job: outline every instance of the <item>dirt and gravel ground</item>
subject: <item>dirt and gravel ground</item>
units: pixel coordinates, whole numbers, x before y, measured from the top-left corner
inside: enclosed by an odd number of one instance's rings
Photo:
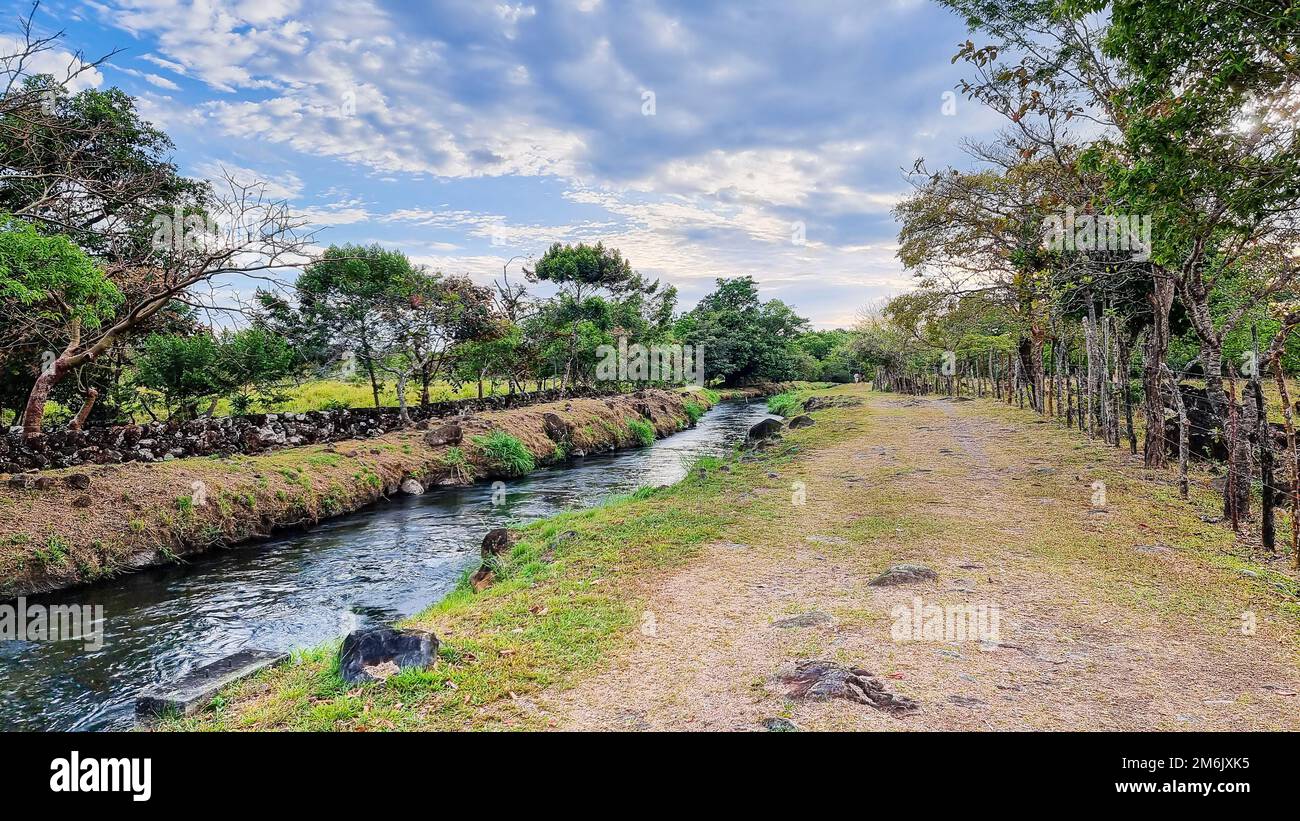
[[[803,729],[939,730],[994,729],[1264,730],[1300,728],[1296,588],[1281,559],[1263,562],[1221,525],[1202,522],[1203,510],[1177,499],[1165,473],[1147,475],[1126,455],[992,401],[915,400],[862,392],[866,405],[834,411],[822,423],[842,434],[769,473],[765,484],[721,500],[742,512],[724,540],[711,542],[684,567],[643,581],[641,622],[627,646],[572,689],[551,688],[534,700],[550,726],[560,729],[757,730],[781,718]],[[809,702],[790,698],[777,677],[799,659],[828,659],[869,670],[893,692],[916,699],[921,709],[898,716],[844,700]],[[912,608],[916,596],[925,604],[998,607],[998,641],[894,641],[895,607]],[[938,571],[938,581],[884,588],[868,585],[881,571],[900,563],[922,564]]]

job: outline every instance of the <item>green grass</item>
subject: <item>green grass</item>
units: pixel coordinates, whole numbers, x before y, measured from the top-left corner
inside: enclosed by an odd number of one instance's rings
[[[788,392],[773,396],[768,399],[767,405],[769,412],[784,417],[792,417],[802,412],[803,401],[796,393]]]
[[[474,437],[473,442],[480,449],[488,463],[490,469],[494,472],[510,477],[525,475],[535,469],[536,465],[534,457],[518,438],[502,431],[494,431],[486,435]]]
[[[704,415],[705,411],[701,405],[693,401],[687,401],[684,405],[684,409],[692,424],[696,423]]]
[[[642,447],[647,447],[653,444],[655,440],[655,432],[653,426],[646,421],[633,419],[628,421],[627,425],[635,441]]]
[[[441,459],[442,463],[449,471],[449,477],[459,483],[466,484],[472,483],[475,478],[475,470],[463,451],[460,447],[450,447],[443,455]]]

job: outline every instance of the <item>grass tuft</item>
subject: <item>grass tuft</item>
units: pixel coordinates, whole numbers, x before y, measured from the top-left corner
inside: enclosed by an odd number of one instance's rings
[[[486,435],[474,437],[473,442],[480,449],[493,472],[512,477],[525,475],[536,468],[535,458],[519,439],[503,431],[494,431]]]

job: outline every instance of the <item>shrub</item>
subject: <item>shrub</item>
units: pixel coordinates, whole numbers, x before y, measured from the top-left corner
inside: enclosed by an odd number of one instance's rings
[[[535,467],[535,461],[532,455],[523,444],[515,437],[502,431],[494,431],[486,435],[474,437],[473,441],[483,453],[493,471],[508,476],[519,476],[531,472]]]
[[[693,401],[687,401],[684,405],[684,409],[692,424],[696,423],[704,415],[704,407]]]
[[[467,484],[472,483],[475,477],[474,467],[468,460],[462,449],[458,447],[451,447],[442,455],[442,462],[449,472],[449,477],[461,484]]]
[[[646,447],[652,445],[655,439],[655,432],[653,427],[646,421],[636,419],[627,421],[627,426],[634,438],[641,446]]]
[[[769,412],[784,417],[791,417],[800,413],[802,409],[802,402],[795,393],[787,392],[770,397],[767,404]]]

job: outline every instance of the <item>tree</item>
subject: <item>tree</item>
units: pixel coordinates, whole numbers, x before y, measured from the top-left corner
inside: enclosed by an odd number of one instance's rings
[[[391,295],[400,290],[413,274],[409,260],[401,253],[384,249],[378,245],[360,246],[331,246],[303,272],[295,284],[298,301],[298,315],[294,325],[302,331],[297,338],[329,339],[337,355],[348,356],[364,368],[369,378],[375,407],[380,406],[379,361],[387,354],[376,345]],[[270,300],[263,299],[264,308]]]
[[[249,328],[215,335],[209,330],[190,335],[168,334],[153,334],[145,339],[135,361],[137,385],[162,393],[170,418],[191,419],[200,415],[200,405],[208,400],[207,414],[214,413],[218,399],[229,398],[235,413],[246,413],[251,410],[255,395],[268,405],[280,400],[274,388],[294,371],[295,357],[287,342],[261,329]]]
[[[70,327],[76,333],[95,333],[111,317],[123,299],[122,293],[105,275],[101,268],[65,236],[40,234],[31,223],[0,214],[0,370],[15,375],[14,387],[18,389],[17,377],[42,378],[55,368],[57,359],[52,349],[61,344],[61,335]]]
[[[569,335],[564,354],[565,363],[561,391],[566,390],[571,383],[578,354],[582,323],[600,315],[604,309],[603,303],[591,301],[602,291],[616,298],[637,294],[652,294],[658,289],[658,282],[648,283],[632,269],[631,265],[617,249],[609,248],[598,242],[594,245],[585,244],[571,245],[553,244],[532,268],[524,268],[530,281],[550,282],[559,287],[560,302],[558,318],[569,326]]]
[[[481,340],[501,329],[492,316],[492,298],[490,290],[475,285],[466,277],[450,277],[420,269],[409,271],[387,291],[380,295],[377,366],[396,377],[400,416],[409,421],[406,389],[410,380],[418,374],[423,384],[422,402],[427,405],[429,384],[445,371],[451,370],[453,348],[459,343]]]
[[[136,381],[139,385],[162,393],[169,418],[190,419],[197,416],[200,401],[220,395],[222,387],[218,374],[219,346],[212,333],[201,333],[193,336],[185,336],[156,334],[145,338],[136,361]]]
[[[808,322],[779,300],[761,302],[753,277],[746,276],[737,278],[720,278],[714,291],[702,298],[696,307],[678,322],[676,334],[687,343],[704,346],[705,380],[719,379],[728,384],[741,384],[763,380],[789,380],[797,377],[799,361],[794,342],[808,327]]]

